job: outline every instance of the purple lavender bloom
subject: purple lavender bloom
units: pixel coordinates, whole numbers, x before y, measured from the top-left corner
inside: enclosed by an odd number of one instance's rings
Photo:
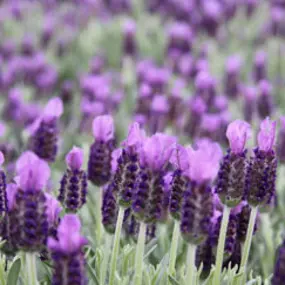
[[[249,204],[253,206],[257,206],[259,205],[266,206],[272,202],[272,197],[276,195],[276,182],[277,160],[276,155],[274,149],[275,131],[276,127],[276,122],[271,120],[268,118],[261,122],[260,129],[257,140],[258,140],[258,147],[254,149],[254,153],[250,160],[249,166],[247,170],[246,187],[246,197]]]
[[[65,80],[61,86],[60,94],[60,98],[61,98],[64,104],[69,103],[71,100],[72,102],[74,91],[73,92],[74,85],[73,87],[73,82],[69,80]]]
[[[243,106],[244,119],[248,122],[250,123],[252,120],[256,112],[256,107],[257,91],[255,87],[245,87],[243,90],[243,97],[244,101]]]
[[[253,75],[255,82],[257,83],[262,80],[265,80],[267,77],[267,54],[262,50],[256,52],[254,60]]]
[[[272,114],[273,110],[273,103],[272,88],[271,84],[267,81],[266,80],[262,80],[261,82],[260,80],[258,87],[259,93],[257,99],[257,110],[260,118],[263,119],[264,119]]]
[[[279,130],[278,138],[277,143],[277,153],[278,159],[280,163],[285,163],[285,116],[281,116],[280,119],[281,126]]]
[[[136,217],[138,219],[147,223],[154,223],[160,221],[164,218],[164,214],[165,182],[163,178],[165,173],[165,169],[171,156],[176,140],[175,138],[161,133],[157,133],[151,137],[144,140],[140,153],[140,166],[141,168],[137,178],[135,192],[132,201],[132,208]]]
[[[240,89],[240,71],[242,63],[240,58],[237,56],[233,56],[229,58],[228,59],[226,63],[226,70],[224,82],[225,88],[225,94],[230,98],[235,98],[239,95]]]
[[[149,122],[149,132],[150,134],[154,134],[157,132],[163,132],[166,127],[167,123],[168,115],[170,107],[168,103],[167,97],[164,95],[156,95],[153,99],[151,105],[150,115]]]
[[[79,218],[76,215],[70,214],[64,216],[60,223],[58,227],[57,239],[50,237],[48,239],[48,248],[50,249],[54,266],[54,268],[52,280],[52,284],[60,284],[65,285],[72,284],[85,285],[87,284],[87,280],[85,272],[85,261],[84,257],[83,248],[87,243],[87,241],[80,233],[81,226]]]
[[[251,17],[254,12],[256,9],[257,6],[258,8],[259,1],[257,0],[246,0],[245,3],[246,7],[246,11],[247,17]]]
[[[203,28],[207,31],[209,35],[215,37],[217,34],[219,26],[222,21],[223,17],[221,4],[219,1],[215,0],[211,0],[209,1],[205,1],[202,6],[203,10],[203,17],[202,22]]]
[[[168,35],[168,45],[167,49],[168,54],[170,54],[174,52],[177,52],[181,54],[186,54],[190,52],[192,47],[193,37],[193,33],[191,27],[185,23],[181,22],[176,22],[169,28]]]
[[[196,95],[201,97],[204,100],[208,107],[208,109],[210,108],[213,102],[214,98],[216,94],[216,86],[215,79],[206,71],[202,71],[198,73],[195,79],[195,83]]]
[[[49,228],[46,207],[46,198],[43,190],[50,176],[50,170],[46,162],[37,157],[31,158],[30,154],[28,153],[22,155],[20,162],[18,162],[18,168],[20,171],[18,181],[18,187],[13,188],[7,192],[9,215],[10,220],[15,222],[15,225],[11,225],[10,232],[10,236],[17,237],[15,243],[18,248],[27,251],[37,251],[41,249],[45,246]]]
[[[7,213],[7,202],[6,185],[6,176],[5,172],[1,169],[0,170],[0,216],[3,216],[6,211]],[[0,150],[0,167],[2,166],[5,160],[3,153]]]
[[[141,150],[145,137],[144,132],[140,129],[139,124],[135,122],[130,126],[129,131],[127,138],[123,143],[123,148],[117,160],[117,167],[115,172],[113,181],[114,185],[114,191],[118,194],[119,204],[124,207],[128,207],[131,206],[132,198],[134,194],[135,189],[135,185],[138,174],[140,170],[139,159],[139,154]]]
[[[180,220],[181,214],[181,210],[184,192],[189,188],[190,182],[189,178],[186,174],[190,166],[190,163],[188,154],[187,149],[180,145],[177,145],[175,150],[173,152],[172,156],[170,160],[175,167],[175,171],[173,172],[171,181],[170,186],[170,213],[174,219]]]
[[[187,242],[198,245],[204,242],[210,234],[211,226],[210,220],[213,214],[213,194],[210,185],[211,182],[215,177],[218,171],[219,161],[222,155],[221,147],[216,143],[211,142],[210,140],[205,139],[199,141],[197,144],[197,149],[189,148],[188,153],[190,160],[190,166],[187,174],[191,180],[191,184],[185,192],[182,207],[181,221],[180,228],[183,237]]]
[[[206,241],[200,244],[197,248],[195,260],[196,266],[198,268],[200,267],[203,262],[203,269],[201,277],[204,279],[204,277],[208,276],[212,267],[212,263],[213,265],[215,261],[214,257],[213,248],[211,242],[211,238],[209,237]]]
[[[227,153],[224,157],[219,170],[217,182],[216,187],[216,191],[220,198],[223,203],[229,207],[234,207],[239,204],[244,196],[245,184],[246,176],[245,174],[247,165],[245,143],[250,138],[251,132],[250,125],[243,121],[237,120],[228,125],[226,134],[229,141],[230,147]]]
[[[124,24],[123,29],[123,51],[125,55],[134,56],[135,56],[137,52],[136,35],[136,23],[132,19],[128,19]]]
[[[186,120],[185,131],[189,137],[194,138],[198,135],[200,126],[202,122],[202,118],[207,108],[207,106],[204,101],[201,97],[197,96],[190,102],[190,109],[189,116]]]
[[[102,186],[107,183],[110,179],[111,175],[111,160],[112,152],[114,148],[114,123],[113,118],[109,115],[103,115],[95,118],[93,122],[93,135],[96,141],[91,145],[90,149],[88,165],[88,178],[93,184],[98,186]]]
[[[86,203],[87,187],[87,175],[85,171],[81,169],[83,162],[83,150],[77,147],[73,147],[71,151],[67,154],[66,158],[66,162],[68,167],[60,183],[61,184],[59,192],[60,193],[58,197],[59,201],[64,205],[67,210],[72,211],[76,211],[82,207]]]
[[[44,110],[43,115],[38,118],[33,124],[30,128],[31,135],[30,140],[30,149],[36,153],[39,157],[47,161],[51,162],[55,161],[58,147],[57,145],[58,141],[58,132],[59,134],[58,125],[58,118],[62,115],[63,111],[63,105],[61,99],[56,97],[49,101]]]

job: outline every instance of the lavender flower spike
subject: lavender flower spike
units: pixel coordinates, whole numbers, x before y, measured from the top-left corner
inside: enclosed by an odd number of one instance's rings
[[[45,108],[42,116],[36,120],[30,128],[31,135],[30,140],[30,149],[36,153],[39,157],[47,161],[53,162],[55,160],[58,146],[57,147],[58,135],[59,132],[58,127],[58,118],[62,115],[63,111],[63,104],[60,98],[56,97],[51,99],[48,103]]]
[[[250,137],[251,133],[250,125],[242,120],[237,120],[228,125],[226,134],[229,141],[230,147],[227,153],[224,157],[219,170],[217,182],[216,191],[220,198],[223,203],[229,207],[234,207],[239,204],[242,199],[244,195],[246,174],[245,174],[247,165],[245,144]]]
[[[103,115],[95,118],[93,122],[93,135],[96,141],[91,145],[90,150],[88,165],[88,179],[94,184],[98,186],[102,186],[108,182],[111,176],[111,158],[112,152],[114,148],[114,125],[113,118],[109,115]]]
[[[277,252],[276,264],[275,265],[273,277],[271,283],[273,285],[282,285],[284,282],[285,276],[284,272],[285,258],[285,241],[283,241],[283,243],[279,248]]]
[[[276,155],[274,149],[275,134],[276,126],[276,122],[267,118],[262,121],[260,126],[260,130],[258,134],[258,147],[254,150],[254,154],[251,158],[247,173],[247,177],[246,192],[248,203],[253,206],[263,205],[267,205],[271,203],[272,199],[276,194],[276,183],[277,161]]]
[[[17,224],[17,228],[13,234],[13,235],[18,237],[17,246],[21,249],[27,251],[37,251],[45,246],[48,230],[48,219],[46,211],[46,198],[44,192],[42,191],[46,185],[50,175],[50,170],[46,162],[38,158],[28,162],[22,161],[22,163],[26,166],[22,168],[19,174],[18,185],[18,189],[16,195],[13,209],[10,213],[10,215]]]
[[[145,136],[144,131],[140,129],[139,124],[135,122],[130,126],[129,131],[127,138],[123,143],[123,148],[120,155],[117,160],[117,166],[114,177],[113,182],[114,186],[114,190],[118,195],[119,200],[119,204],[124,207],[129,207],[131,204],[131,200],[133,196],[135,189],[135,185],[137,176],[140,169],[139,163],[139,159],[138,155],[143,143]]]
[[[83,206],[86,201],[87,187],[87,175],[85,171],[81,169],[83,161],[83,150],[77,147],[73,147],[71,151],[67,154],[66,158],[66,162],[68,167],[61,181],[60,192],[58,198],[61,203],[65,206],[67,210],[71,211],[75,211],[79,209]]]
[[[64,216],[58,228],[57,240],[51,237],[48,240],[48,248],[50,249],[53,261],[54,266],[54,270],[52,280],[52,284],[57,284],[66,285],[71,284],[86,285],[87,281],[85,273],[85,263],[84,254],[82,248],[87,244],[87,240],[80,234],[80,230],[81,226],[79,218],[76,215],[70,214]]]
[[[3,215],[7,210],[7,202],[6,185],[6,176],[5,172],[1,169],[0,170],[0,215]],[[3,154],[0,150],[0,166],[4,163],[5,159]]]
[[[176,142],[175,138],[161,133],[157,133],[151,137],[144,140],[140,153],[140,165],[141,169],[138,175],[137,179],[135,192],[133,198],[132,208],[138,220],[148,223],[153,223],[164,219],[164,200],[165,196],[164,181],[163,177],[165,173],[165,169],[170,158]]]
[[[189,148],[190,167],[187,174],[191,180],[191,184],[185,193],[182,207],[181,222],[180,229],[183,237],[188,243],[196,245],[201,244],[208,236],[210,232],[210,220],[213,213],[213,196],[210,185],[211,182],[215,177],[218,171],[219,160],[221,159],[222,153],[221,149],[219,145],[208,140],[205,139],[198,142],[198,148],[196,149]]]

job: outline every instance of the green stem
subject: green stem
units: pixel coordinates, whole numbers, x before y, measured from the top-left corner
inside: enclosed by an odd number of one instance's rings
[[[169,261],[168,274],[172,276],[175,274],[175,268],[177,252],[179,237],[179,221],[175,220],[174,227],[171,244]]]
[[[247,263],[251,246],[255,223],[258,211],[258,206],[256,207],[252,207],[251,210],[249,223],[247,231],[246,238],[243,248],[242,257],[239,272],[243,272],[243,278],[241,278],[241,283],[239,284],[242,284],[245,277]]]
[[[109,260],[111,251],[112,241],[113,240],[111,235],[107,234],[106,236],[104,248],[104,253],[103,260],[101,268],[100,277],[100,284],[104,285],[106,280],[106,276]]]
[[[27,285],[38,285],[37,275],[36,262],[36,253],[28,252],[27,252],[25,256],[26,256],[26,268],[28,276]]]
[[[143,263],[144,249],[145,245],[146,233],[146,229],[147,225],[141,221],[140,226],[138,240],[136,249],[135,264],[135,268],[134,285],[141,285],[142,283]]]
[[[196,269],[195,262],[196,250],[197,246],[192,244],[188,244],[187,256],[186,271],[186,284],[193,285],[196,283],[195,280],[195,273]]]
[[[223,261],[224,255],[224,251],[226,236],[228,225],[230,213],[230,208],[225,205],[224,207],[222,220],[219,234],[218,245],[217,249],[216,258],[214,277],[214,285],[219,285],[220,283],[221,274]]]
[[[98,245],[100,245],[102,240],[103,227],[102,224],[102,214],[101,209],[102,205],[103,193],[103,189],[99,189],[99,191],[95,191],[98,193],[96,193],[97,197],[96,202],[96,209],[97,215],[96,213],[97,219],[97,241]]]
[[[121,232],[123,221],[125,209],[121,207],[120,206],[118,216],[117,218],[116,227],[114,239],[113,248],[111,258],[110,270],[109,285],[114,285],[115,279],[116,267],[117,263],[117,259],[119,251],[120,242]]]
[[[6,258],[7,258],[6,256],[1,254],[1,258],[0,273],[0,283],[1,285],[5,285],[6,283],[5,276],[6,276],[5,272],[5,268]]]

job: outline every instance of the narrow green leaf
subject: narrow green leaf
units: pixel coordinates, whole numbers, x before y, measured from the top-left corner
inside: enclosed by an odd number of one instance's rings
[[[21,267],[21,260],[22,259],[18,258],[17,259],[16,258],[10,268],[7,279],[7,285],[16,285],[18,284],[18,280]]]

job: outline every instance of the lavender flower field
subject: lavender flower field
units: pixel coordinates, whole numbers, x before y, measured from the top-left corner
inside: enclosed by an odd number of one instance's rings
[[[0,285],[281,285],[285,285],[285,0],[42,0],[0,0]]]

